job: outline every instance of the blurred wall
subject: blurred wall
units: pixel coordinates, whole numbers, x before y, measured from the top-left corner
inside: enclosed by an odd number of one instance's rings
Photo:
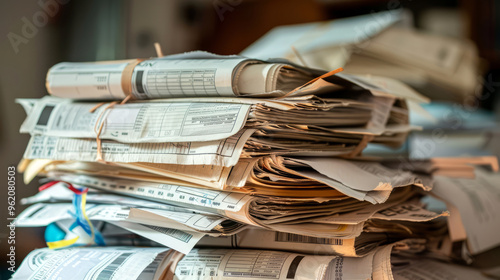
[[[58,60],[59,54],[57,47],[54,43],[57,39],[55,23],[57,17],[47,17],[47,21],[42,15],[36,25],[32,24],[34,15],[41,14],[42,8],[34,1],[4,1],[0,2],[1,20],[0,28],[2,36],[0,51],[1,55],[0,72],[0,131],[1,169],[3,186],[0,190],[0,195],[3,199],[0,207],[0,248],[2,248],[0,257],[2,268],[6,265],[5,261],[7,244],[7,192],[7,166],[16,166],[22,156],[29,137],[18,133],[19,128],[25,117],[25,113],[21,107],[15,104],[15,98],[21,97],[32,98],[37,98],[45,95],[44,80],[47,68],[54,62]],[[25,230],[17,229],[16,244],[17,265],[19,265],[21,257],[33,246],[44,246],[39,240],[43,237],[31,230]],[[31,195],[37,192],[35,185],[26,186],[22,181],[22,176],[18,172],[16,190],[16,214],[20,213],[21,208],[19,202],[21,197]]]

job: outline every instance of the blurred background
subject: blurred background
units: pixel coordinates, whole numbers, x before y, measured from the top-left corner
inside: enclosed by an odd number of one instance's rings
[[[446,149],[454,145],[464,148],[463,154],[479,154],[478,150],[491,154],[499,155],[497,124],[500,110],[499,94],[500,82],[500,1],[446,0],[427,1],[421,0],[200,0],[122,0],[53,0],[21,1],[7,0],[0,3],[1,33],[3,37],[1,47],[0,114],[0,141],[3,176],[7,176],[7,166],[18,165],[30,136],[17,133],[25,115],[24,110],[15,103],[15,98],[38,98],[46,95],[45,78],[48,69],[57,62],[68,61],[73,62],[156,57],[153,43],[159,42],[165,55],[195,50],[203,50],[220,54],[238,54],[276,26],[329,20],[379,12],[397,8],[404,9],[407,23],[424,32],[473,42],[479,55],[477,80],[480,87],[468,102],[475,104],[474,114],[463,114],[462,121],[449,135],[461,134],[459,143],[447,142],[446,147],[436,146],[431,153],[446,155]],[[16,229],[16,261],[19,266],[23,257],[35,247],[44,247],[42,230],[36,232],[32,229]],[[17,174],[17,215],[21,212],[20,198],[37,193],[37,181],[26,186],[22,181],[22,176]],[[454,116],[470,107],[456,100],[454,105],[440,104],[427,109],[439,120],[439,114],[447,110]],[[1,224],[0,240],[1,252],[0,267],[6,267],[7,227]],[[0,221],[8,225],[6,198],[0,208]],[[417,144],[428,136],[424,132],[410,139]],[[456,118],[443,119],[447,126],[456,125]],[[4,191],[0,196],[7,196],[5,183]],[[408,153],[416,152],[406,147]],[[5,272],[0,279],[7,279]],[[479,134],[485,139],[476,139]]]

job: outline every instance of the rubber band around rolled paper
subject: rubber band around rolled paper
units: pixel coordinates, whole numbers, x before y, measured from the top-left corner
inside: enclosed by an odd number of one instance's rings
[[[138,59],[133,62],[128,64],[122,73],[122,78],[121,82],[122,88],[126,96],[118,105],[122,105],[135,98],[132,93],[132,77],[134,68],[141,62],[145,59]],[[100,138],[106,119],[104,116],[107,110],[111,109],[119,102],[113,101],[106,106],[99,116],[94,127],[94,131],[96,134],[96,142],[97,146],[96,157],[96,161],[101,162],[105,162],[102,152],[102,141]],[[154,45],[158,57],[163,57],[163,53],[160,45],[157,41]],[[98,104],[88,111],[92,113],[102,106],[103,106],[107,103],[103,102]]]
[[[121,86],[123,91],[125,94],[125,99],[130,98],[128,99],[133,98],[132,91],[132,78],[135,67],[140,63],[146,59],[136,59],[136,60],[130,63],[126,66],[122,72],[121,82]]]

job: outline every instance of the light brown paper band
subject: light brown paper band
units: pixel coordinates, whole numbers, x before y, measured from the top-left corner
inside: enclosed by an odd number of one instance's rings
[[[134,61],[129,63],[125,68],[122,73],[121,80],[121,85],[122,89],[125,94],[126,97],[131,96],[132,96],[133,99],[132,92],[132,77],[134,69],[140,62],[144,61],[144,59],[137,59]]]

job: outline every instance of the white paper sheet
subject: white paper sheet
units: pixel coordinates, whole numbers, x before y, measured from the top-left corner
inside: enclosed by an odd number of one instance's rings
[[[204,189],[174,185],[152,183],[128,180],[124,180],[101,177],[96,177],[84,175],[68,175],[61,177],[61,179],[91,187],[133,196],[146,198],[173,204],[180,203],[188,207],[193,205],[194,207],[201,206],[210,209],[235,212],[241,210],[253,197],[245,194],[225,191]]]
[[[133,95],[138,99],[148,99],[163,98],[180,97],[229,96],[227,97],[236,96],[237,91],[233,75],[236,71],[238,66],[248,58],[235,57],[231,59],[170,59],[167,57],[164,59],[157,59],[144,61],[135,67],[132,77],[132,81]]]
[[[145,225],[124,221],[110,222],[117,226],[127,230],[141,236],[154,241],[163,245],[171,248],[184,254],[189,253],[196,244],[196,243],[206,234],[192,231],[184,231],[176,229],[154,226]]]
[[[91,102],[73,102],[72,100],[52,97],[44,97],[37,102],[22,125],[20,131],[34,135],[54,136],[72,138],[96,138],[99,125],[103,124],[99,139],[109,139],[126,143],[186,142],[201,142],[225,139],[237,133],[245,125],[250,108],[248,104],[186,102],[182,103],[158,102],[117,104],[108,109],[106,104],[91,112],[89,111],[99,103]],[[19,99],[19,103],[25,103],[30,100]]]
[[[49,71],[47,75],[47,89],[51,94],[62,97],[75,98],[113,99],[123,99],[126,95],[123,90],[121,85],[122,73],[125,68],[130,61],[114,61],[110,63],[73,63],[65,62],[54,65]]]
[[[498,232],[500,232],[500,215],[498,211],[498,205],[500,205],[500,174],[496,173],[492,173],[484,170],[476,169],[476,178],[472,179],[454,178],[439,176],[435,177],[436,182],[432,193],[442,199],[454,205],[459,210],[462,221],[466,231],[469,248],[472,254],[480,253],[499,245]]]
[[[235,135],[223,140],[203,142],[159,143],[121,143],[108,140],[103,140],[101,144],[103,159],[109,162],[143,162],[194,165],[219,165],[228,167],[233,166],[237,163],[246,141],[255,130],[247,129],[239,132]],[[97,144],[95,139],[84,139],[53,137],[36,135],[31,138],[26,151],[24,157],[30,159],[45,158],[43,159],[64,160],[96,161],[97,149]]]
[[[153,280],[160,260],[163,259],[164,253],[170,249],[166,248],[149,248],[127,247],[95,247],[87,248],[71,248],[60,250],[53,250],[46,248],[35,250],[28,255],[11,279],[16,280],[62,279],[87,280],[97,280],[101,279],[118,280]]]
[[[127,221],[149,225],[160,226],[164,227],[190,231],[210,231],[227,219],[214,215],[209,215],[171,211],[159,209],[135,208],[131,208]],[[182,228],[177,225],[183,225]]]
[[[322,279],[330,260],[336,257],[308,256],[283,252],[256,250],[235,250],[213,249],[195,249],[183,258],[178,264],[175,271],[175,279],[204,279],[278,279]]]

